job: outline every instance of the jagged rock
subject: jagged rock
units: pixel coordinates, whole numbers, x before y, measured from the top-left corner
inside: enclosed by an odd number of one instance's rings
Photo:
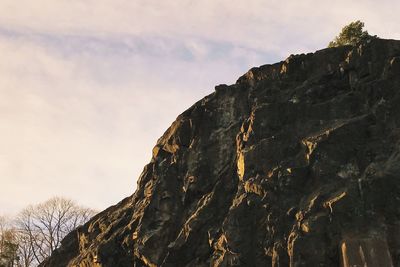
[[[358,238],[344,240],[341,245],[341,249],[343,261],[342,263],[343,267],[360,266],[370,266],[389,267],[393,266],[387,243],[385,239],[373,238],[368,238],[356,237]]]
[[[400,41],[376,39],[355,47],[348,46],[321,50],[312,54],[292,55],[285,61],[252,69],[232,85],[218,85],[215,92],[201,100],[181,114],[155,145],[151,162],[145,167],[139,179],[136,192],[118,204],[100,213],[86,224],[67,236],[60,247],[41,266],[256,266],[400,266],[400,59]]]

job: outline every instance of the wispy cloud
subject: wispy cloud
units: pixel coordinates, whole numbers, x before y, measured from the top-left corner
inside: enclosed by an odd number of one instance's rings
[[[157,36],[90,36],[53,34],[2,28],[0,32],[0,50],[3,56],[0,62],[0,112],[2,116],[0,129],[3,134],[0,144],[2,192],[0,199],[0,211],[14,211],[31,202],[43,200],[55,194],[68,196],[97,208],[103,208],[117,201],[122,197],[133,192],[136,179],[145,163],[150,159],[150,152],[157,139],[177,115],[198,99],[212,91],[213,85],[225,77],[226,82],[234,82],[234,75],[245,70],[241,62],[257,58],[263,58],[263,53],[244,49],[228,44],[202,40],[181,40]],[[19,194],[18,201],[13,198],[14,194]]]
[[[384,37],[400,38],[398,11],[400,2],[388,0],[378,1],[337,1],[333,4],[326,1],[294,1],[260,0],[238,1],[227,0],[207,1],[176,0],[172,1],[84,0],[17,0],[1,0],[0,5],[0,131],[2,135],[0,142],[0,212],[15,212],[26,204],[44,200],[53,195],[65,195],[93,207],[101,209],[132,193],[138,176],[144,164],[149,160],[151,148],[157,139],[179,113],[203,96],[212,92],[214,84],[233,83],[238,76],[253,66],[280,60],[292,53],[309,52],[322,47],[348,22],[357,19],[363,20],[371,33]]]
[[[46,0],[39,0],[34,2],[27,0],[3,0],[0,4],[0,24],[47,32],[59,33],[92,34],[123,34],[146,35],[150,34],[172,36],[181,39],[191,36],[230,42],[246,47],[271,50],[277,49],[282,50],[282,46],[293,48],[301,44],[314,48],[320,46],[321,41],[327,42],[338,30],[338,26],[343,25],[354,19],[361,19],[378,35],[389,36],[394,33],[398,34],[396,10],[399,10],[400,3],[392,0],[375,1],[371,0],[361,0],[351,1],[339,0],[334,3],[323,1],[307,0],[303,1],[289,0],[284,2],[276,0],[268,0],[230,1],[226,0],[210,1],[172,0],[162,1],[96,0],[60,0],[56,1]],[[296,43],[289,43],[297,33],[299,38]]]

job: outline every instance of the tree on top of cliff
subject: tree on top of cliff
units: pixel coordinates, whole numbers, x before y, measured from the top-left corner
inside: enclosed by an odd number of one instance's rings
[[[376,38],[376,36],[372,36],[365,30],[363,30],[364,26],[364,23],[359,20],[356,21],[351,23],[343,27],[341,32],[337,37],[336,35],[335,39],[328,44],[328,47],[336,47],[346,45],[356,45],[360,42],[366,40],[374,38]]]

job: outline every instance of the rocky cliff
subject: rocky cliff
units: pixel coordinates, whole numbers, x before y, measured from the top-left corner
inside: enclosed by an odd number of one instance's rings
[[[183,112],[157,142],[150,163],[144,167],[134,194],[97,215],[85,225],[68,235],[62,244],[42,266],[178,266],[394,266],[400,265],[400,41],[377,39],[357,46],[326,49],[309,54],[293,55],[281,62],[251,69],[233,85],[218,85],[214,92]]]

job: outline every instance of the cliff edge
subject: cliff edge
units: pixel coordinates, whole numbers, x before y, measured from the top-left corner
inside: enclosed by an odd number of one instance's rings
[[[400,41],[377,39],[359,45],[325,49],[309,54],[293,55],[279,63],[252,68],[233,85],[218,85],[214,92],[183,112],[157,142],[150,163],[144,167],[134,194],[97,215],[87,223],[68,235],[57,250],[41,266],[45,267],[76,266],[100,266],[104,267],[127,266],[274,266],[400,266]]]

